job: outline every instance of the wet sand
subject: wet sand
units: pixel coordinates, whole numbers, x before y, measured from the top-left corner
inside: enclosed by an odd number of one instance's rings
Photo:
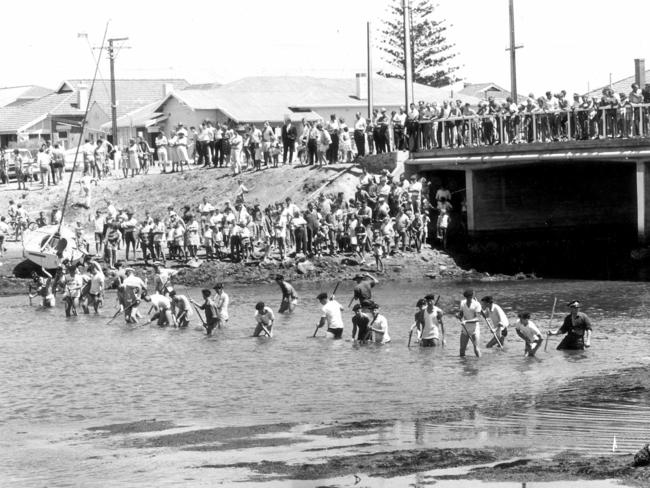
[[[368,420],[317,425],[302,429],[298,424],[286,423],[197,429],[164,434],[164,431],[184,428],[172,422],[153,419],[88,428],[90,432],[123,437],[124,448],[151,449],[169,448],[184,451],[207,452],[238,451],[248,449],[290,446],[295,455],[285,460],[259,459],[225,463],[201,463],[195,468],[231,471],[246,470],[248,481],[280,482],[292,480],[324,480],[361,474],[374,478],[388,479],[450,468],[460,468],[454,472],[433,474],[436,480],[530,481],[537,482],[580,480],[620,480],[635,486],[647,486],[650,481],[650,467],[632,467],[633,453],[591,456],[576,452],[566,451],[550,457],[535,452],[501,446],[474,448],[434,448],[387,450],[376,452],[362,452],[375,448],[374,443],[362,440],[394,425],[398,420]],[[471,418],[482,410],[496,412],[502,406],[504,411],[534,402],[538,406],[577,405],[598,401],[600,396],[627,395],[650,399],[646,368],[633,368],[591,379],[575,378],[559,391],[551,390],[533,401],[525,395],[495,400],[493,404],[482,407],[456,409],[437,412],[428,416],[439,424]],[[312,447],[315,438],[320,447]]]

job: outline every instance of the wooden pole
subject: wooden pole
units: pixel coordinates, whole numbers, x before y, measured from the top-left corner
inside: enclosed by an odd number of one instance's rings
[[[404,55],[405,77],[405,106],[407,111],[412,97],[412,62],[411,43],[410,20],[410,0],[402,0],[404,29]]]
[[[372,60],[372,43],[371,22],[367,22],[367,75],[368,97],[368,122],[372,121],[373,105],[373,67]]]
[[[515,104],[518,103],[517,90],[516,63],[516,51],[515,38],[514,15],[514,0],[509,0],[509,12],[510,56],[511,78],[511,96]]]

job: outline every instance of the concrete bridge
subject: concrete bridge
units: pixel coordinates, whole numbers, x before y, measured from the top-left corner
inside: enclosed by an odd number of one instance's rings
[[[635,236],[641,244],[650,239],[650,138],[635,138],[484,146],[413,152],[405,163],[407,173],[420,173],[433,181],[433,192],[442,181],[456,196],[455,201],[465,200],[467,232],[473,237],[489,234],[542,230],[588,233],[612,233]]]

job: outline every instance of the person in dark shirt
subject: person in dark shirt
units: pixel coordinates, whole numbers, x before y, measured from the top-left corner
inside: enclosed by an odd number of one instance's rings
[[[378,284],[378,280],[374,277],[368,273],[356,275],[352,280],[356,282],[356,286],[354,288],[354,294],[350,304],[357,299],[363,308],[364,303],[371,301],[372,297],[372,288]]]
[[[366,343],[366,338],[368,334],[368,328],[370,320],[368,316],[362,312],[360,304],[355,304],[353,308],[354,316],[353,314],[352,321],[353,326],[352,335],[353,339],[362,343]]]
[[[590,347],[590,342],[592,331],[592,326],[589,317],[585,314],[579,311],[580,307],[580,301],[574,300],[567,305],[570,309],[570,314],[566,316],[562,325],[557,331],[548,331],[548,335],[552,335],[567,334],[565,338],[558,344],[557,350],[583,350]]]

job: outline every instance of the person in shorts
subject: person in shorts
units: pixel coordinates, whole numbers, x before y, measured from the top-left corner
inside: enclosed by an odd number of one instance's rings
[[[327,325],[327,330],[328,338],[338,339],[342,338],[344,326],[341,313],[343,309],[340,303],[336,301],[333,296],[330,300],[327,294],[323,292],[316,296],[322,306],[321,310],[322,314],[317,328],[321,328]]]

